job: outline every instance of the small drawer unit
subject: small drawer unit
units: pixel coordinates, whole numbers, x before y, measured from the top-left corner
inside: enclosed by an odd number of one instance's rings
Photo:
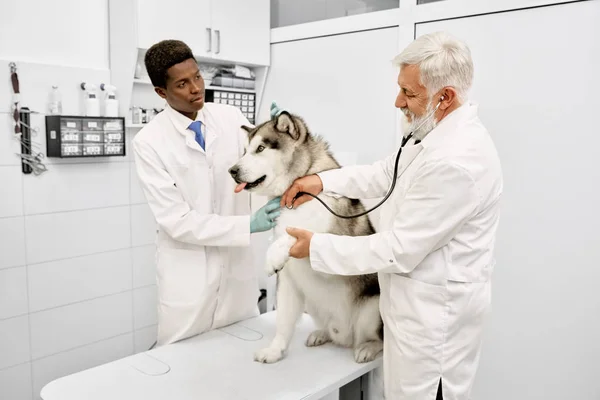
[[[234,88],[213,88],[215,87],[207,89],[206,94],[206,98],[208,102],[212,102],[220,104],[226,104],[238,108],[251,124],[255,124],[255,93],[250,93],[247,91],[239,92]]]
[[[88,117],[49,115],[46,119],[47,156],[61,158],[84,157],[113,156],[125,156],[125,122],[123,117]]]

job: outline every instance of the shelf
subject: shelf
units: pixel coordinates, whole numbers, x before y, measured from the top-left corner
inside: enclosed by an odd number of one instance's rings
[[[253,89],[248,89],[232,87],[207,86],[204,90],[211,90],[228,91],[232,91],[244,93],[251,93],[255,94],[257,90]],[[152,85],[151,81],[146,79],[143,79],[135,78],[134,81],[135,84],[148,85]]]
[[[152,82],[148,79],[146,79],[134,78],[134,82],[135,84],[139,84],[152,85]]]
[[[253,89],[247,89],[231,87],[230,87],[209,86],[205,89],[212,90],[227,91],[231,91],[245,93],[250,93],[255,94],[257,90]]]
[[[126,124],[126,128],[142,128],[148,124]]]

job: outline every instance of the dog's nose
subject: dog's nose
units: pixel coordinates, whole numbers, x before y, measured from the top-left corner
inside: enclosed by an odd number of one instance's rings
[[[236,166],[232,167],[227,171],[231,174],[232,177],[238,176],[237,175],[239,171],[239,168]]]

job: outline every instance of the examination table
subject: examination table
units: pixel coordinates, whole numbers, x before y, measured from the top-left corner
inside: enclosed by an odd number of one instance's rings
[[[372,385],[371,371],[382,365],[381,357],[369,363],[359,364],[354,361],[352,350],[337,347],[330,343],[317,347],[308,348],[304,344],[307,337],[315,328],[312,318],[305,313],[299,322],[286,357],[277,363],[264,364],[253,361],[253,355],[256,350],[268,346],[275,333],[275,322],[276,310],[238,323],[169,345],[163,346],[57,379],[47,384],[41,391],[42,400],[204,400],[265,400],[370,399],[369,389]]]

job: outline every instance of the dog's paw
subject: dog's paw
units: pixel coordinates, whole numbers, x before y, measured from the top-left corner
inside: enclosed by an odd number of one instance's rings
[[[278,272],[282,269],[289,258],[289,249],[283,247],[280,243],[275,243],[267,250],[265,271],[269,277]]]
[[[255,352],[254,356],[254,360],[258,362],[265,363],[273,363],[277,362],[282,359],[284,355],[284,351],[282,349],[273,347],[267,347]]]
[[[265,271],[268,277],[269,277],[279,272],[279,271],[283,269],[284,263],[279,262],[279,260],[275,259],[271,259],[267,258],[266,262]]]
[[[331,341],[331,339],[327,331],[321,330],[314,330],[308,337],[305,343],[306,347],[312,347],[319,346]]]
[[[372,361],[376,359],[379,354],[383,351],[383,342],[377,341],[368,341],[361,344],[354,348],[354,358],[357,363],[364,363]]]

